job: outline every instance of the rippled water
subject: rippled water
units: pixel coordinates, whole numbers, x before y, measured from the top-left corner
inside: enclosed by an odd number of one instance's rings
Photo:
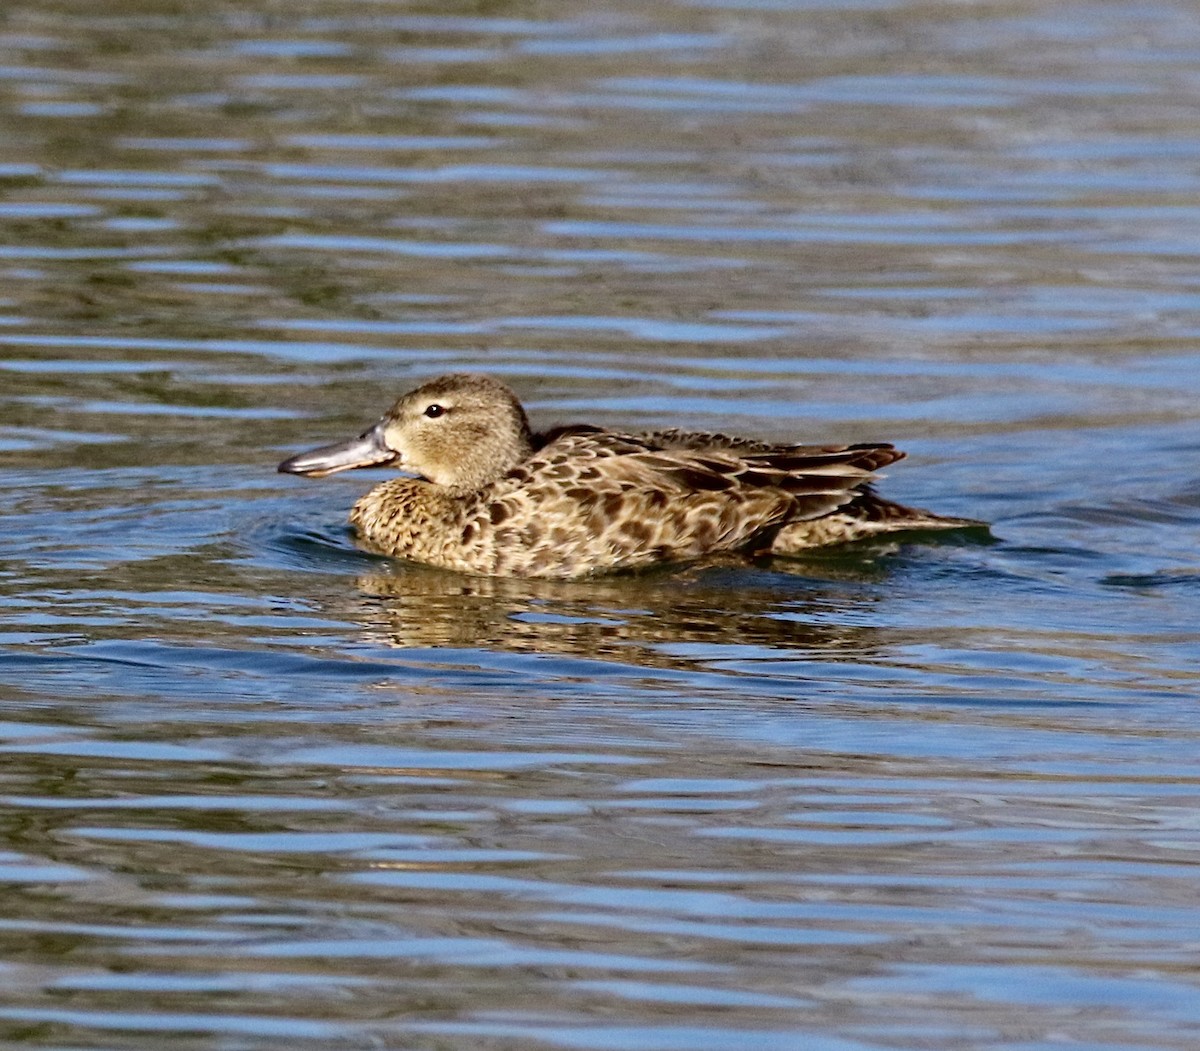
[[[1200,22],[1184,0],[958,3],[905,0],[680,0],[674,3],[130,2],[15,0],[0,11],[0,507],[0,1042],[38,1048],[576,1048],[609,1051],[1194,1048],[1200,1025],[1200,602],[1200,203]],[[472,579],[373,558],[354,550],[345,511],[377,472],[310,483],[273,473],[287,452],[357,433],[406,385],[448,369],[490,370],[516,385],[537,421],[715,428],[795,440],[894,440],[911,453],[884,484],[893,498],[994,522],[995,537],[877,545],[755,567],[694,568],[580,583]]]

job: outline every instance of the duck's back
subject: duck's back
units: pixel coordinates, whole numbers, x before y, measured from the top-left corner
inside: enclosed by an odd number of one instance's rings
[[[635,568],[757,546],[767,549],[775,532],[787,522],[823,516],[852,500],[877,463],[897,458],[891,447],[777,447],[755,442],[745,453],[721,436],[704,436],[692,449],[679,440],[679,432],[639,435],[588,428],[566,428],[550,436],[529,459],[464,502],[461,532],[460,568],[502,575],[576,576],[599,571]]]

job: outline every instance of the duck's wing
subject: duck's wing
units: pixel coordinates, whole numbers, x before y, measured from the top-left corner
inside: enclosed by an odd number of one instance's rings
[[[864,443],[856,445],[776,445],[714,434],[684,434],[678,431],[635,434],[591,428],[570,428],[546,444],[514,472],[529,479],[555,479],[593,485],[603,481],[675,491],[716,492],[736,489],[776,488],[797,497],[809,492],[827,494],[860,492],[877,470],[899,460],[905,454],[887,443]],[[696,445],[667,444],[664,435],[697,438]],[[723,448],[715,438],[725,440],[733,448]]]
[[[664,449],[690,450],[699,452],[710,451],[722,451],[740,453],[766,453],[777,447],[771,443],[755,439],[728,435],[718,432],[698,432],[686,431],[676,428],[672,428],[641,433],[639,436],[655,448]]]
[[[846,447],[773,449],[768,453],[740,454],[734,451],[665,449],[643,435],[593,429],[574,429],[561,432],[502,478],[479,492],[464,513],[464,535],[487,538],[495,562],[490,571],[526,575],[569,575],[692,559],[724,551],[768,548],[775,533],[789,523],[818,518],[851,502],[871,478],[882,451]]]
[[[693,432],[676,429],[665,429],[637,435],[651,447],[667,451],[684,451],[698,453],[731,453],[742,458],[755,461],[772,460],[797,462],[803,457],[855,453],[852,458],[857,465],[876,470],[905,457],[905,453],[898,450],[890,443],[872,442],[843,445],[837,444],[782,444],[724,434],[719,432]]]
[[[873,479],[876,466],[893,461],[884,450],[838,448],[809,450],[747,454],[725,453],[713,450],[698,452],[673,450],[643,452],[620,458],[617,468],[639,473],[646,471],[661,484],[672,484],[690,492],[781,492],[792,498],[792,504],[787,515],[788,520],[813,518],[852,501]]]
[[[874,471],[904,455],[889,445],[876,444],[849,446],[774,446],[756,442],[753,450],[718,449],[711,442],[702,448],[666,447],[658,436],[593,429],[572,429],[557,436],[507,477],[521,485],[556,488],[583,502],[619,494],[630,513],[700,505],[736,505],[763,515],[758,529],[783,521],[807,519],[827,513],[853,500],[874,477]]]

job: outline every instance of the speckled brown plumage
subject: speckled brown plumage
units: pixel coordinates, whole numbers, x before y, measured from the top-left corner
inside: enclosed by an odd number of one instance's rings
[[[390,464],[419,475],[378,484],[355,504],[350,517],[365,547],[381,553],[466,572],[488,575],[566,577],[690,560],[721,552],[789,553],[902,529],[977,526],[972,520],[947,518],[884,501],[869,486],[875,472],[905,455],[884,443],[838,446],[773,445],[751,439],[669,430],[635,434],[578,425],[534,436],[519,403],[507,386],[489,377],[460,374],[439,378],[403,396],[379,423],[356,440],[292,457],[279,470],[316,475],[372,464]]]

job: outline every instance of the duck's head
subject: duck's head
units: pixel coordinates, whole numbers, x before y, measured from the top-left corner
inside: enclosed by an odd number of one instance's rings
[[[532,449],[530,428],[525,413],[514,393],[503,383],[486,375],[452,374],[431,381],[402,396],[379,422],[354,439],[301,453],[280,463],[278,471],[316,477],[351,469],[372,466],[392,466],[421,476],[438,485],[474,489],[501,477],[529,455]]]

